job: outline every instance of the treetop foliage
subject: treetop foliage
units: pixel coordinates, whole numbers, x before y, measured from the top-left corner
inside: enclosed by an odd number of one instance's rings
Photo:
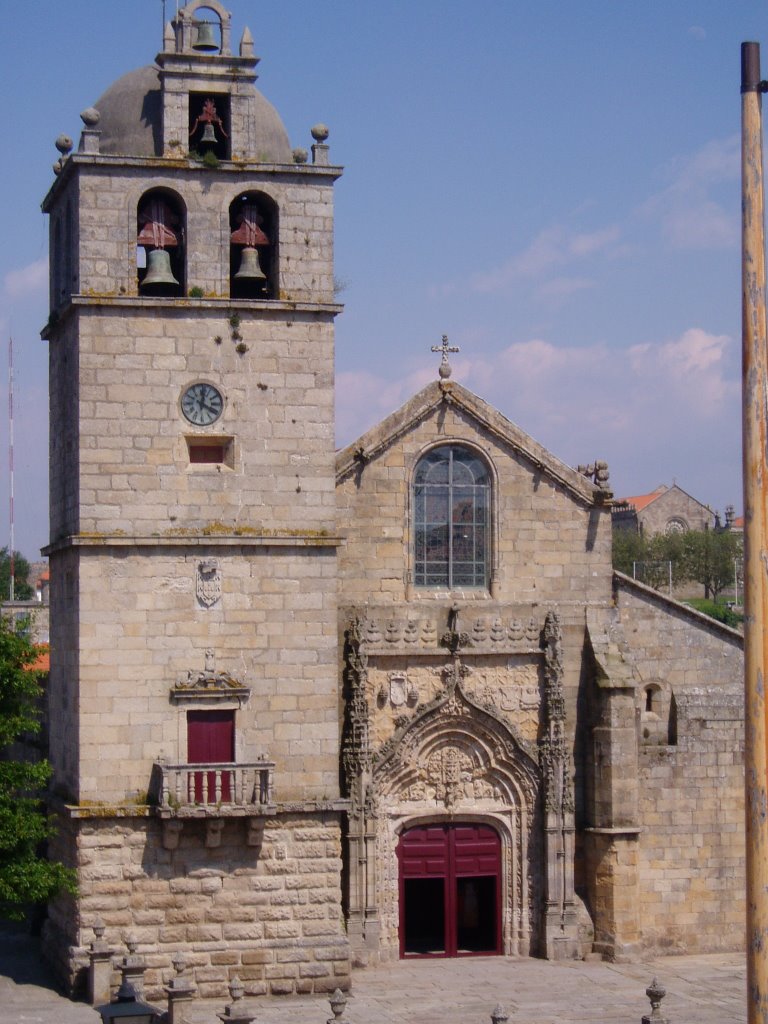
[[[635,575],[643,582],[657,589],[663,588],[669,581],[670,565],[673,586],[688,582],[697,582],[703,585],[706,597],[714,599],[734,582],[735,562],[742,557],[742,541],[740,536],[728,530],[689,531],[681,533],[659,534],[648,537],[631,530],[616,529],[613,533],[613,567],[630,576]],[[639,562],[641,568],[633,573]]]
[[[74,873],[63,866],[46,860],[43,851],[52,829],[40,798],[52,771],[46,761],[12,760],[10,745],[39,731],[39,685],[35,673],[29,669],[36,657],[36,649],[25,637],[14,632],[11,624],[0,619],[0,747],[4,751],[0,763],[0,916],[13,920],[22,920],[30,904],[44,902],[61,891],[74,891]]]
[[[14,552],[14,600],[31,600],[34,596],[33,588],[28,581],[30,566],[28,560],[18,552]],[[6,546],[0,549],[0,601],[7,601],[10,597],[10,576],[11,560],[9,550]]]

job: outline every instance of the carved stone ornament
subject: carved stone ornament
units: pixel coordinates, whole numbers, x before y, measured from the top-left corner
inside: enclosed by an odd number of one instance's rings
[[[465,784],[473,781],[473,766],[470,758],[466,753],[453,746],[447,746],[436,752],[428,759],[425,775],[427,781],[434,789],[436,799],[442,800],[448,809],[456,805],[465,791]]]
[[[393,672],[389,674],[390,693],[390,701],[394,707],[400,707],[406,703],[408,694],[408,681],[405,673],[397,672]]]
[[[221,573],[218,563],[215,559],[208,559],[200,562],[197,567],[196,576],[196,595],[199,602],[204,608],[210,608],[220,600],[222,592],[222,580]]]
[[[225,671],[217,671],[215,667],[215,652],[210,648],[205,651],[204,669],[200,670],[191,669],[177,680],[171,691],[171,699],[176,702],[237,700],[241,704],[246,702],[250,695],[250,689]]]

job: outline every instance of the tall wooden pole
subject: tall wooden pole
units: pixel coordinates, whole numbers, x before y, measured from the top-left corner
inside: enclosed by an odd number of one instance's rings
[[[768,772],[766,706],[766,670],[768,666],[768,635],[765,627],[768,608],[768,404],[768,360],[766,326],[763,155],[761,104],[760,56],[757,42],[742,43],[742,320],[743,364],[743,471],[745,527],[744,582],[745,592],[745,727],[746,823],[748,1024],[768,1024]]]

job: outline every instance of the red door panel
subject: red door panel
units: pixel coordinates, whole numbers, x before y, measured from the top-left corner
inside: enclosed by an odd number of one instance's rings
[[[500,905],[501,848],[500,837],[491,826],[462,824],[419,827],[411,829],[402,834],[397,850],[400,867],[400,934],[401,956],[457,956],[498,954],[501,948]]]
[[[206,711],[187,711],[188,764],[232,763],[235,759],[234,740],[234,711]],[[213,803],[217,801],[216,784],[217,780],[215,772],[196,772],[194,776],[194,799],[196,803]],[[220,792],[217,797],[225,802],[231,801],[231,788],[230,773],[222,771],[219,775]]]

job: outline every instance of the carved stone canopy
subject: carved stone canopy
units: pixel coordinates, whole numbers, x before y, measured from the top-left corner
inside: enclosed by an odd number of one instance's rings
[[[186,674],[178,679],[171,690],[171,700],[175,702],[214,701],[230,701],[237,700],[239,704],[246,703],[250,695],[250,689],[225,671],[215,669],[215,655],[212,649],[206,650],[204,668],[200,670],[189,669]]]

